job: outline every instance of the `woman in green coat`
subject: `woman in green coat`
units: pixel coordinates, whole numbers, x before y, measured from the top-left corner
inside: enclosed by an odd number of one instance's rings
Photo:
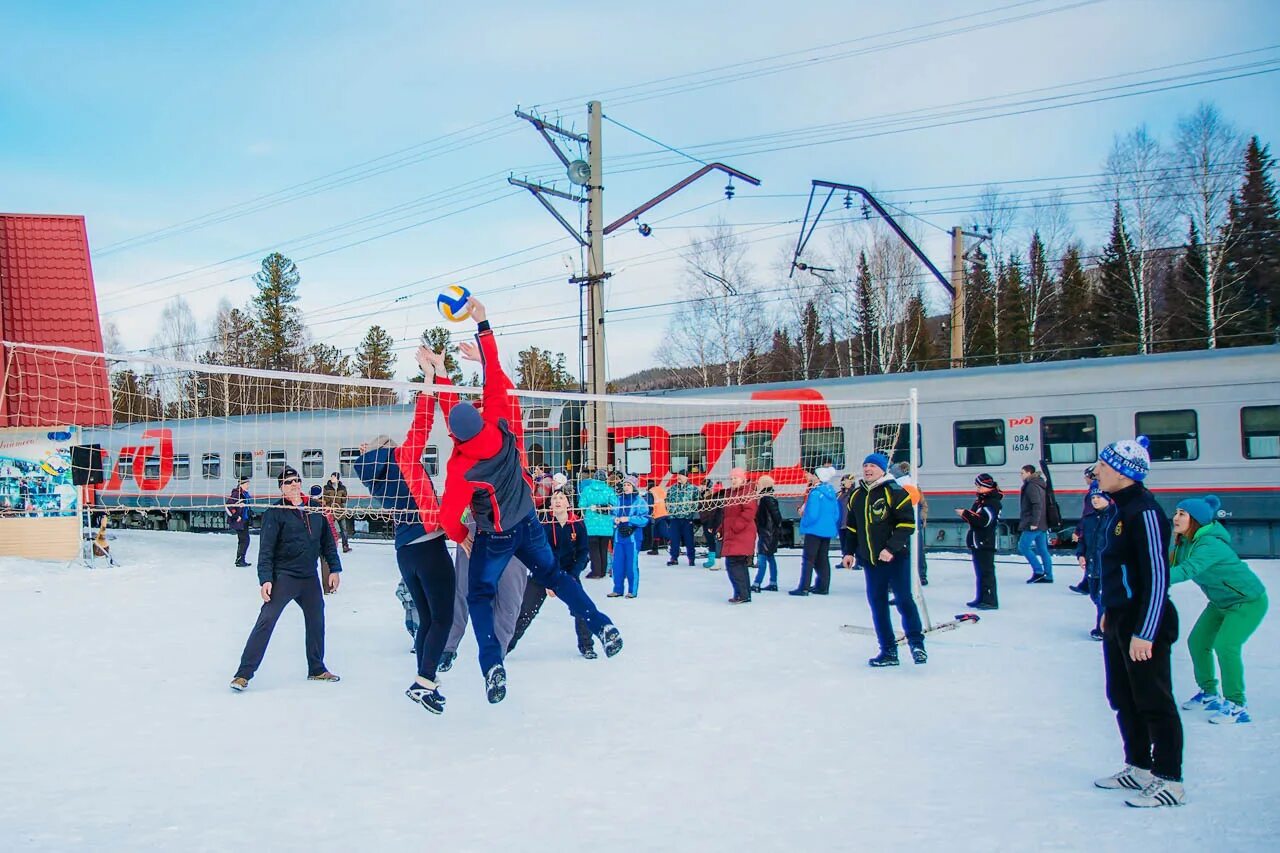
[[[1188,499],[1179,503],[1172,520],[1174,536],[1170,557],[1170,584],[1190,580],[1196,583],[1208,598],[1208,602],[1189,635],[1188,644],[1199,692],[1182,707],[1188,710],[1199,708],[1211,712],[1210,723],[1248,723],[1250,719],[1246,703],[1242,655],[1242,646],[1264,618],[1268,604],[1265,588],[1260,580],[1234,552],[1226,529],[1216,520],[1221,501],[1211,495],[1201,499]],[[1215,669],[1215,652],[1222,674],[1222,696],[1218,692],[1218,681]]]

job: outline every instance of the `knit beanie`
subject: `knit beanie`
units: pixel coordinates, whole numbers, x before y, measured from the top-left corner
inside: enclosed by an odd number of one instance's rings
[[[1099,453],[1099,461],[1104,462],[1117,472],[1135,481],[1142,481],[1150,471],[1149,441],[1147,437],[1141,435],[1131,440],[1126,439],[1109,444]]]
[[[831,466],[826,466],[815,469],[814,473],[821,483],[827,483],[834,479],[837,474],[837,469]]]
[[[890,465],[887,455],[879,452],[873,452],[865,457],[862,464],[864,465],[871,464],[877,466],[883,471],[887,473]]]
[[[974,481],[975,485],[979,487],[991,489],[998,489],[998,485],[993,476],[988,473],[982,473],[977,476]]]
[[[454,406],[449,415],[448,420],[449,431],[456,440],[465,442],[476,436],[483,426],[483,419],[475,407],[470,402],[459,402]]]
[[[1177,504],[1177,509],[1183,510],[1201,526],[1206,525],[1216,520],[1221,505],[1219,499],[1213,495],[1208,495],[1203,498],[1194,498],[1183,500]]]

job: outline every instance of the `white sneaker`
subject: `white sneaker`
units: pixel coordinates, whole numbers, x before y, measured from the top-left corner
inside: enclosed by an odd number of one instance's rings
[[[1217,694],[1211,694],[1200,691],[1181,705],[1182,709],[1187,710],[1197,710],[1216,711],[1220,707],[1221,697]]]
[[[1142,792],[1153,780],[1153,774],[1148,770],[1126,764],[1122,770],[1110,776],[1095,780],[1095,786],[1104,789],[1128,789]]]
[[[1251,722],[1251,718],[1245,705],[1236,704],[1228,700],[1224,700],[1218,712],[1209,717],[1209,722],[1216,724],[1226,724],[1247,723]]]
[[[1163,779],[1164,778],[1153,776],[1149,784],[1143,788],[1141,792],[1125,801],[1128,806],[1139,808],[1154,808],[1166,806],[1177,806],[1184,805],[1186,801],[1185,792],[1182,783]]]

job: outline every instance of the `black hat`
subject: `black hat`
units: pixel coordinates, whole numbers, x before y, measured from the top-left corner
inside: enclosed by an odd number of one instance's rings
[[[334,471],[328,476],[331,478],[337,477],[337,478],[341,479],[341,477],[340,472],[336,471]]]
[[[290,466],[285,465],[278,476],[278,485],[283,486],[285,480],[292,477],[296,477],[301,479],[299,472]]]
[[[251,481],[251,477],[247,476],[241,476],[237,478],[238,485],[239,484],[247,483]]]
[[[995,479],[988,473],[982,473],[977,476],[974,481],[976,486],[993,489],[999,488]]]

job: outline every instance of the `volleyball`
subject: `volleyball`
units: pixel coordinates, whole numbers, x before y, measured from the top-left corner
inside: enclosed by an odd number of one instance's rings
[[[437,306],[443,318],[451,322],[459,322],[466,319],[470,315],[465,305],[471,296],[470,291],[461,285],[451,285],[439,294],[437,301]]]

